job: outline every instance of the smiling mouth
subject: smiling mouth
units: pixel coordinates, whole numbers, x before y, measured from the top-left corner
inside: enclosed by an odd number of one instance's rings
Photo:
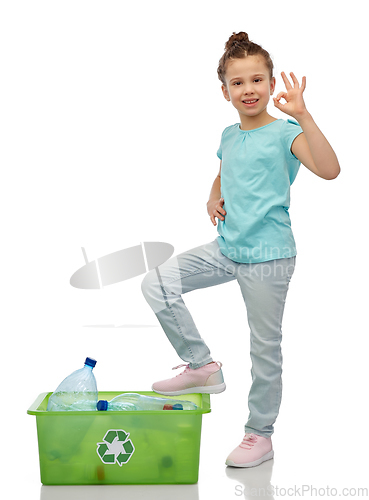
[[[257,103],[259,99],[255,99],[253,100],[243,100],[242,102],[247,105],[251,105],[256,103],[256,101]]]

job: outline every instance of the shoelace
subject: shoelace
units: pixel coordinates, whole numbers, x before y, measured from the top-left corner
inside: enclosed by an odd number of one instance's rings
[[[246,433],[243,439],[241,445],[240,443],[239,447],[249,450],[252,449],[252,448],[257,441],[257,436],[254,434],[250,433]]]
[[[174,370],[182,367],[186,367],[185,370],[178,375],[176,376],[179,376],[183,374],[188,372],[190,369],[189,364],[181,364],[177,366],[172,368],[172,370]],[[222,367],[222,363],[219,361],[214,362],[217,363],[220,367],[220,368]]]
[[[189,365],[190,364],[182,364],[172,368],[172,370],[174,370],[185,366],[186,368],[185,370],[176,376],[177,377],[182,375],[183,374],[188,372],[190,368]]]

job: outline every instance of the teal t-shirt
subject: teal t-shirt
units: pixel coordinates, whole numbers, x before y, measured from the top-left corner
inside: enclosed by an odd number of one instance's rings
[[[221,195],[224,199],[224,207],[226,214],[224,221],[219,220],[217,226],[219,235],[218,240],[221,252],[231,260],[242,263],[255,263],[296,256],[296,248],[288,210],[290,206],[290,186],[295,179],[301,163],[291,152],[291,146],[295,138],[303,132],[299,124],[292,120],[279,119],[258,129],[243,131],[238,123],[228,127],[223,131],[217,155],[222,161],[221,174]]]

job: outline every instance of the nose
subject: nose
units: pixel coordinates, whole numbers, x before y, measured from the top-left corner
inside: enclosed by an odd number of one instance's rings
[[[254,93],[253,87],[251,85],[247,85],[244,90],[244,94],[247,96],[248,96]]]

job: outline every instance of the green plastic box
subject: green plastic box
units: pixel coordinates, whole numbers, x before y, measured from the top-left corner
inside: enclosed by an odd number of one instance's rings
[[[41,393],[26,413],[36,415],[41,481],[44,485],[138,484],[195,484],[198,479],[202,414],[210,412],[210,396],[206,394],[188,394],[174,398],[192,401],[198,406],[198,410],[135,411],[131,412],[113,411],[90,411],[50,412],[46,410],[50,393]],[[99,392],[99,399],[110,400],[123,392]],[[152,396],[158,396],[155,392],[123,391]]]

